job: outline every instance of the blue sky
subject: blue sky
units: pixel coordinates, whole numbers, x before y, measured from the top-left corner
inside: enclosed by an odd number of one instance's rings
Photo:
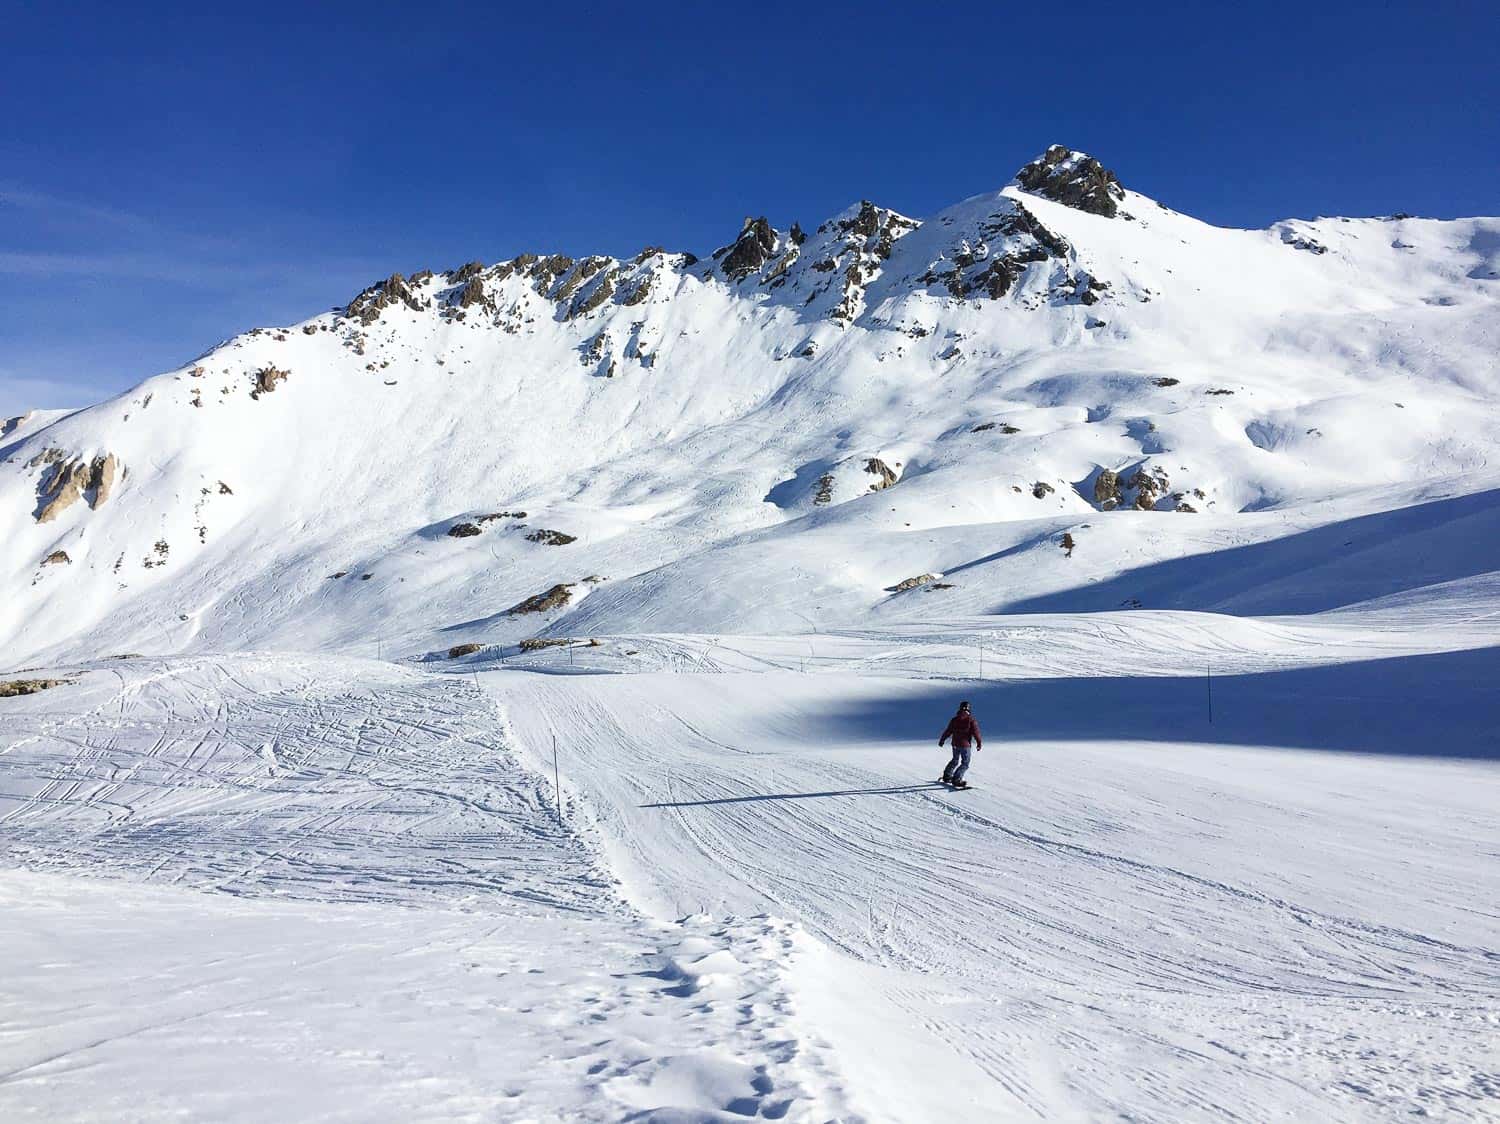
[[[727,240],[747,213],[810,225],[863,196],[917,216],[1007,181],[1019,165],[1053,141],[1094,152],[1130,186],[1217,224],[1259,226],[1283,217],[1404,211],[1441,216],[1500,213],[1500,21],[1492,2],[1238,4],[689,4],[455,5],[406,3],[206,5],[0,4],[0,416],[31,406],[82,405],[169,367],[252,325],[295,321],[335,304],[380,276],[536,250],[629,254],[650,242],[702,252]]]

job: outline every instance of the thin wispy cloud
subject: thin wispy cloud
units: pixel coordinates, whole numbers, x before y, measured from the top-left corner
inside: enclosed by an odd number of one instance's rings
[[[41,192],[12,183],[0,184],[0,207],[26,211],[53,219],[80,221],[143,234],[157,233],[159,229],[155,223],[143,216],[115,208]]]

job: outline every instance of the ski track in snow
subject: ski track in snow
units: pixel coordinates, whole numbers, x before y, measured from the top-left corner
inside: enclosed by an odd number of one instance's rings
[[[560,731],[566,780],[595,810],[629,888],[660,913],[766,911],[796,919],[844,955],[889,969],[882,987],[904,1026],[921,1028],[973,1068],[944,1106],[955,1118],[1220,1119],[1364,1119],[1415,1112],[1458,1118],[1497,1111],[1494,1067],[1500,963],[1495,947],[1494,807],[1500,784],[1491,767],[1190,745],[1048,744],[1007,740],[1005,714],[981,714],[992,739],[973,771],[976,790],[952,794],[931,783],[947,753],[839,731],[824,715],[903,698],[931,706],[925,683],[831,669],[818,676],[767,674],[489,677],[526,745],[545,746]],[[867,1033],[836,1043],[841,1057],[872,1051],[882,1060],[889,1092],[926,1079],[907,1038]],[[756,656],[720,639],[714,649],[739,663]],[[932,741],[949,711],[931,713]],[[694,666],[685,652],[665,665]],[[900,662],[893,650],[873,663]]]
[[[593,848],[557,815],[549,786],[514,761],[502,716],[473,682],[360,661],[275,655],[130,662],[87,672],[73,700],[34,696],[0,739],[0,895],[9,921],[0,948],[9,969],[0,991],[0,1114],[8,1119],[112,1119],[173,1113],[244,1119],[618,1119],[636,1110],[820,1120],[839,1113],[839,1079],[819,1050],[803,1044],[784,978],[800,935],[789,923],[763,916],[645,921],[621,900]],[[240,1065],[271,1066],[272,1088],[225,1078],[220,1057],[199,1057],[205,1039]],[[62,874],[115,877],[109,884],[59,878]]]
[[[72,686],[9,702],[0,760],[0,895],[13,922],[0,942],[11,971],[0,994],[0,1105],[8,1119],[111,1119],[138,1106],[226,1118],[978,1120],[996,1119],[1292,1120],[1494,1115],[1500,955],[1495,949],[1500,781],[1490,760],[1395,758],[1303,748],[1286,739],[1285,688],[1259,679],[1492,646],[1497,618],[1462,599],[1392,619],[1389,606],[1276,621],[1165,613],[963,621],[805,637],[633,637],[445,674],[363,659],[277,654],[138,659],[79,666]],[[964,794],[938,789],[936,734],[957,696],[974,697],[989,738]],[[156,1082],[154,1058],[183,1056],[203,1039],[280,1075],[276,1097],[198,1060]],[[1323,699],[1303,698],[1293,726],[1312,736],[1382,682],[1353,677]],[[1493,709],[1493,689],[1476,677],[1450,700],[1457,714]],[[1217,724],[1199,718],[1205,661],[1221,672]],[[1049,738],[1031,710],[1060,700],[1076,713]],[[563,819],[551,788],[552,734],[560,740]],[[1407,676],[1413,706],[1450,684]],[[1434,725],[1434,737],[1486,737]]]

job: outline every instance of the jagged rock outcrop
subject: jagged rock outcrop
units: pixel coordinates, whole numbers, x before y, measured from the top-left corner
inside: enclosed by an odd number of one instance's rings
[[[1095,503],[1103,510],[1111,510],[1118,506],[1121,501],[1121,487],[1118,474],[1112,470],[1102,469],[1095,480],[1093,491]]]
[[[735,242],[716,251],[713,256],[717,260],[722,258],[720,264],[727,278],[733,281],[739,281],[762,267],[775,252],[778,242],[777,234],[765,216],[757,218],[747,217],[740,233]]]
[[[576,537],[559,531],[546,529],[539,529],[525,535],[526,541],[547,545],[555,546],[566,545],[576,541]]]
[[[930,573],[924,573],[903,580],[890,587],[886,587],[886,592],[898,594],[936,582],[941,575]]]
[[[479,536],[483,530],[473,522],[459,522],[450,528],[447,533],[448,537],[461,538]]]
[[[42,559],[42,566],[71,564],[71,559],[65,550],[54,550]]]
[[[507,610],[507,615],[515,615],[541,613],[564,606],[570,602],[572,596],[571,591],[573,583],[558,583],[546,591],[527,598]]]
[[[484,645],[477,643],[471,642],[454,646],[449,649],[447,653],[447,658],[451,660],[459,658],[479,652],[483,650]]]
[[[91,509],[96,509],[110,498],[119,472],[119,462],[113,454],[98,455],[89,460],[78,458],[67,459],[62,450],[49,448],[36,455],[28,463],[28,467],[50,466],[38,485],[37,523],[48,523],[83,497]]]
[[[253,387],[250,397],[257,400],[261,395],[273,392],[278,384],[286,380],[291,372],[269,365],[256,371],[253,376]]]
[[[1067,241],[1045,226],[1032,212],[1013,199],[1002,199],[996,205],[994,210],[971,230],[961,235],[918,281],[929,286],[939,286],[956,298],[981,297],[997,300],[1009,293],[1029,267],[1054,261],[1069,266],[1071,249]],[[1087,273],[1067,271],[1064,291],[1058,294],[1065,298],[1091,292],[1092,279]]]
[[[1115,217],[1119,210],[1118,204],[1124,197],[1124,191],[1114,173],[1094,158],[1061,145],[1052,145],[1043,155],[1024,166],[1017,172],[1016,181],[1024,189],[1078,210],[1106,217]]]
[[[393,273],[390,277],[367,288],[350,301],[343,311],[344,316],[368,326],[378,321],[384,310],[396,304],[401,304],[413,311],[421,311],[423,307],[408,287],[406,279],[399,273]]]
[[[895,484],[899,478],[897,473],[880,458],[870,458],[865,461],[864,471],[876,477],[875,481],[870,484],[870,491],[876,491],[883,490]]]

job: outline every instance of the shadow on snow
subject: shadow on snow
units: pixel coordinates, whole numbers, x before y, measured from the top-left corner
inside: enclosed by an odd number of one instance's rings
[[[1500,488],[1349,519],[1266,541],[1147,565],[1100,583],[1003,605],[1005,613],[1077,612],[1116,609],[1130,601],[1147,608],[1216,611],[1247,615],[1308,614],[1493,571],[1496,567],[1495,543],[1500,542]],[[1133,513],[1115,513],[1103,518],[1133,518]]]
[[[1500,761],[1500,646],[1459,652],[1408,656],[1256,673],[1217,675],[1196,677],[1114,676],[979,682],[926,686],[878,700],[830,706],[807,733],[809,740],[884,742],[933,745],[960,699],[970,699],[990,747],[999,748],[1007,741],[1112,742],[1151,741],[1274,747],[1417,757]]]

